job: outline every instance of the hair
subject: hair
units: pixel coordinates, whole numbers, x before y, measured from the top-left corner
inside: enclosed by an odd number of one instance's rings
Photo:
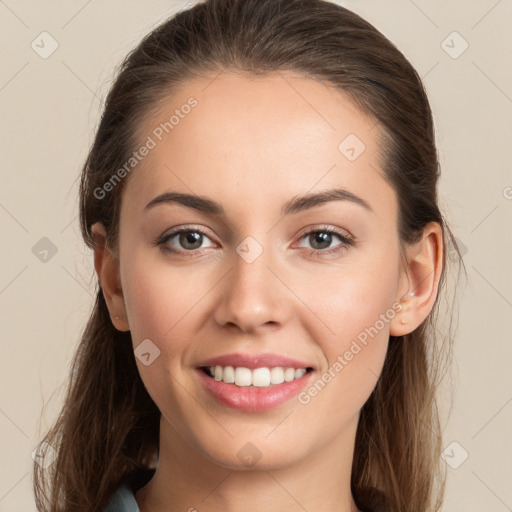
[[[127,176],[100,200],[95,194],[130,157],[140,144],[139,131],[144,121],[173,91],[195,78],[211,77],[225,70],[242,71],[254,76],[288,70],[335,87],[347,95],[356,107],[378,124],[384,177],[394,190],[398,201],[398,231],[401,247],[419,240],[426,225],[432,221],[440,224],[443,236],[443,265],[436,299],[429,315],[421,325],[406,336],[391,336],[382,372],[371,395],[362,408],[357,429],[350,487],[358,506],[400,512],[436,512],[442,505],[446,478],[440,459],[442,445],[437,390],[451,358],[453,338],[436,330],[440,294],[445,288],[447,262],[463,264],[455,239],[438,207],[437,186],[440,174],[431,109],[421,79],[406,57],[376,28],[356,14],[336,4],[321,0],[206,0],[175,14],[148,33],[120,64],[106,100],[93,143],[82,169],[79,194],[81,233],[88,248],[96,248],[91,226],[98,221],[105,226],[107,246],[114,252],[118,246],[120,204]],[[33,463],[34,491],[38,510],[50,512],[93,512],[103,508],[120,483],[154,467],[158,456],[160,412],[146,390],[136,367],[130,333],[118,331],[113,324],[98,280],[95,302],[71,365],[64,402],[57,419],[42,440],[56,451],[52,465]],[[447,243],[453,248],[447,259]]]

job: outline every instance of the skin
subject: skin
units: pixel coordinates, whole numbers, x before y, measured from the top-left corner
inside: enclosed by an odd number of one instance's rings
[[[317,81],[286,71],[255,78],[227,70],[213,79],[196,79],[169,95],[159,110],[140,127],[144,138],[193,95],[199,103],[144,159],[130,175],[122,199],[118,260],[105,245],[103,225],[93,225],[96,239],[95,265],[114,325],[120,330],[131,330],[134,350],[147,337],[160,349],[160,355],[148,367],[136,359],[142,381],[162,413],[159,464],[154,478],[135,495],[142,512],[196,509],[200,511],[358,511],[350,491],[350,474],[360,409],[368,399],[381,372],[390,334],[398,336],[412,331],[426,318],[433,306],[441,273],[442,233],[439,224],[429,223],[420,242],[406,247],[406,261],[402,264],[397,227],[397,203],[394,190],[381,176],[377,124],[357,110],[347,96]],[[354,339],[399,302],[403,307],[384,326],[308,404],[300,404],[296,397],[275,408],[258,413],[233,410],[218,403],[202,386],[194,369],[204,359],[232,352],[275,353],[305,361],[316,370],[309,376],[311,385],[348,351]],[[284,217],[279,210],[291,198],[340,186],[366,200],[372,212],[351,201],[334,201]],[[170,190],[206,196],[222,204],[226,214],[220,218],[176,204],[162,204],[144,212],[144,208],[155,196]],[[171,255],[152,243],[160,236],[189,223],[207,233],[191,250],[178,235],[166,243],[188,254]],[[322,245],[306,232],[321,231],[325,224],[353,237],[358,242],[328,256],[322,253],[343,243],[336,235]],[[337,147],[350,134],[355,134],[367,147],[355,161],[349,161]],[[254,238],[264,250],[256,260],[248,264],[235,250],[248,235]],[[262,457],[248,468],[237,454],[250,441]]]

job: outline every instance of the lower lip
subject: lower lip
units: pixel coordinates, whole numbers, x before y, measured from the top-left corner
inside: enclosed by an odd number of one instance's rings
[[[208,391],[222,404],[231,408],[245,411],[256,412],[265,410],[276,407],[299,393],[304,387],[313,373],[313,371],[308,372],[301,377],[290,382],[286,382],[266,387],[243,387],[218,381],[208,376],[200,369],[196,369],[200,378]]]

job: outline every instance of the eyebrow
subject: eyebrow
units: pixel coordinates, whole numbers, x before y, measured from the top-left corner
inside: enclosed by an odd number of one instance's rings
[[[309,194],[302,196],[293,198],[284,204],[281,210],[282,216],[293,214],[334,201],[347,201],[358,205],[373,213],[373,210],[367,201],[351,192],[345,189],[335,188],[316,193]],[[170,204],[175,203],[201,212],[218,216],[225,215],[225,211],[222,205],[207,197],[185,193],[172,191],[160,194],[149,202],[144,209],[146,211],[160,204]]]

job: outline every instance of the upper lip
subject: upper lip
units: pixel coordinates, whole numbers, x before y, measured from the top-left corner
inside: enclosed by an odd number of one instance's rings
[[[239,367],[243,367],[253,369],[264,367],[289,367],[297,369],[313,367],[307,363],[281,355],[275,354],[254,354],[232,353],[208,359],[201,362],[197,367],[206,367],[219,365],[224,367],[228,366]]]

